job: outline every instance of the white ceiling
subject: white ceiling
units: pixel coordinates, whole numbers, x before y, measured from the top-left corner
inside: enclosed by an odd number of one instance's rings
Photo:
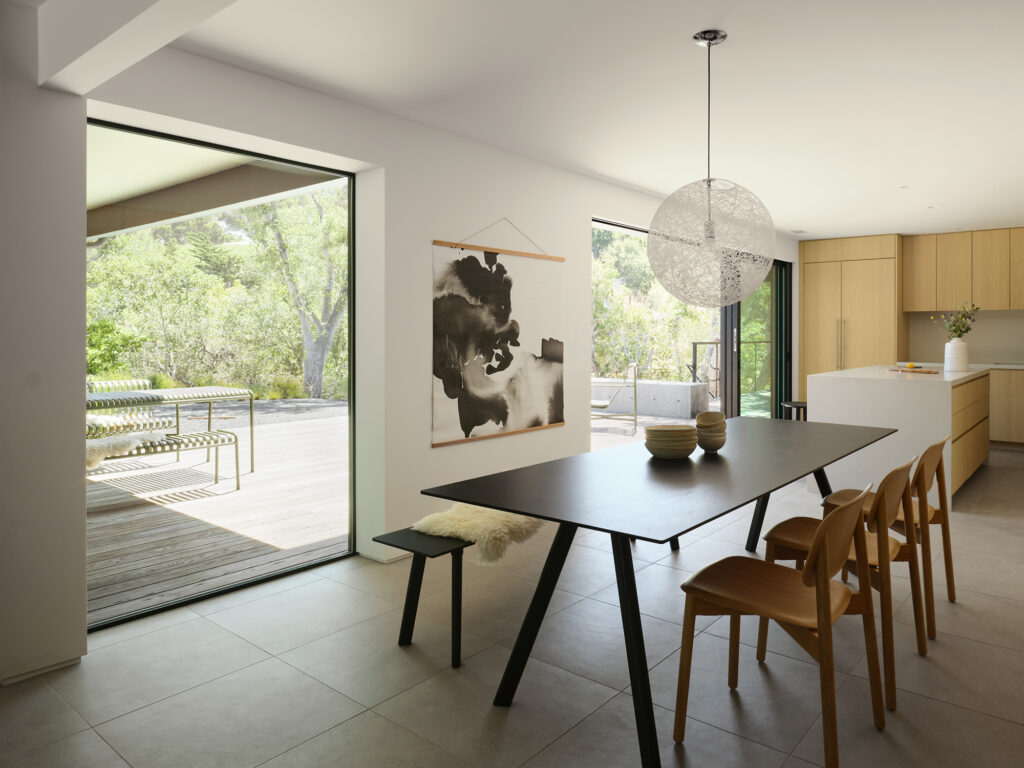
[[[252,162],[251,157],[211,149],[175,141],[163,141],[141,134],[89,125],[87,129],[87,210],[131,198]]]
[[[894,232],[909,233],[1024,225],[1024,44],[1024,2],[1013,0],[860,0],[851,3],[814,0],[417,0],[239,0],[176,42],[175,47],[435,126],[561,166],[663,195],[704,175],[706,51],[690,41],[693,33],[712,26],[727,30],[730,39],[713,51],[712,175],[742,183],[763,198],[781,231],[806,230],[806,237]]]

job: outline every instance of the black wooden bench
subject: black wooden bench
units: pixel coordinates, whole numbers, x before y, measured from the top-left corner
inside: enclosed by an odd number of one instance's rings
[[[407,528],[373,537],[373,541],[412,553],[413,555],[398,643],[399,647],[411,645],[426,559],[448,554],[452,556],[452,667],[457,668],[461,665],[462,562],[463,550],[473,544],[465,540],[427,534]]]

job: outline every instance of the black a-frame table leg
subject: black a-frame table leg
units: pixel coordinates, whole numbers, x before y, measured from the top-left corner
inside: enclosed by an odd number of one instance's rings
[[[747,551],[755,552],[763,525],[770,496],[770,492],[758,497],[755,505],[755,509],[752,517],[745,547]]]
[[[660,759],[644,640],[634,572],[628,538],[622,535],[611,533],[611,538],[627,657],[641,759],[642,768],[660,768]]]
[[[497,706],[510,706],[520,681],[573,540],[577,526],[569,523],[561,523],[550,548],[533,597],[522,624],[493,703]]]

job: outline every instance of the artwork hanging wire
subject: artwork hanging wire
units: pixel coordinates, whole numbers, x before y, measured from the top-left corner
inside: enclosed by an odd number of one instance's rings
[[[559,276],[551,271],[565,258],[544,254],[435,239],[433,265],[432,447],[437,447],[564,425],[563,370],[564,351]]]

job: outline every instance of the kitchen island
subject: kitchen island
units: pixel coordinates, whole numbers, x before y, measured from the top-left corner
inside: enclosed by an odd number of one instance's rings
[[[813,421],[896,428],[895,434],[831,466],[828,472],[834,488],[862,488],[871,482],[875,487],[888,471],[919,455],[929,445],[949,436],[952,441],[945,447],[946,489],[949,497],[987,460],[989,449],[989,371],[993,366],[972,366],[972,371],[960,373],[946,372],[939,366],[923,366],[939,372],[930,374],[891,371],[884,365],[810,375],[807,380],[808,418]],[[937,502],[937,490],[932,488],[932,502]]]

